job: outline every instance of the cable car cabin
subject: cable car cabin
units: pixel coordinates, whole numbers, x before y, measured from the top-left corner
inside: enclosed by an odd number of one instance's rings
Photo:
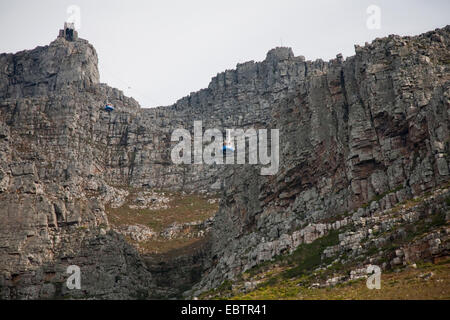
[[[234,151],[234,149],[231,145],[225,144],[223,145],[223,149],[222,149],[224,154],[231,153],[235,152]]]
[[[107,104],[106,106],[105,104],[104,110],[108,112],[114,111],[114,107],[111,105]]]
[[[231,135],[229,130],[227,130],[227,137],[225,141],[224,142],[222,150],[223,150],[223,154],[226,155],[228,153],[234,153],[234,149],[233,145],[231,141]]]

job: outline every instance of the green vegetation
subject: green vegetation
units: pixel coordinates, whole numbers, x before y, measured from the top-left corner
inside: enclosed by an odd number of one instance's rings
[[[257,287],[259,289],[272,287],[293,282],[297,284],[303,282],[308,282],[312,279],[313,270],[321,265],[331,263],[332,258],[322,260],[321,258],[324,248],[339,244],[338,231],[334,230],[333,231],[309,244],[301,244],[293,253],[285,255],[279,255],[270,260],[257,265],[252,268],[241,275],[241,280],[257,277],[263,277],[265,280],[260,282]],[[200,298],[222,298],[231,294],[232,290],[231,282],[228,280],[220,286],[202,294]],[[283,293],[284,298],[290,296],[295,290],[289,290]],[[340,268],[341,264],[334,264],[334,268]],[[297,278],[292,281],[291,278]],[[330,269],[333,271],[336,269]]]
[[[171,257],[175,257],[179,254],[186,254],[193,251],[204,242],[205,238],[194,238],[196,237],[188,238],[160,239],[149,240],[142,242],[137,242],[126,236],[127,241],[132,244],[139,248],[140,251],[146,254],[157,254],[162,257],[167,258]]]
[[[446,200],[446,205],[449,206],[450,206],[450,197],[447,197]]]
[[[276,256],[271,260],[263,262],[244,272],[249,276],[252,277],[262,272],[264,272],[276,266],[284,267],[285,270],[281,277],[286,278],[291,278],[305,274],[324,263],[330,263],[332,259],[325,259],[328,261],[321,261],[321,254],[326,247],[337,245],[339,242],[338,236],[339,232],[336,230],[332,230],[331,232],[309,244],[301,244],[293,253],[286,255],[280,255]]]
[[[450,58],[442,58],[444,59],[439,59],[438,62],[438,64],[445,65],[450,65]]]
[[[218,208],[218,202],[212,203],[207,202],[210,199],[214,199],[213,197],[196,194],[185,194],[173,192],[172,193],[166,192],[163,194],[169,198],[168,206],[157,209],[131,209],[129,206],[133,197],[135,197],[138,190],[134,190],[127,198],[127,202],[122,206],[118,208],[111,208],[109,205],[106,210],[110,223],[114,226],[140,224],[148,226],[156,231],[160,231],[167,227],[174,222],[185,223],[194,221],[205,220],[214,215]]]
[[[352,212],[346,211],[340,214],[335,215],[331,217],[323,219],[317,222],[322,223],[330,223],[330,224],[343,219],[352,215],[354,213]]]
[[[350,259],[345,253],[332,257],[321,259],[325,248],[337,245],[339,241],[339,233],[354,230],[356,226],[350,225],[331,232],[309,244],[302,244],[292,253],[277,256],[256,266],[240,275],[233,283],[227,282],[226,289],[222,286],[203,294],[200,298],[219,299],[402,299],[450,299],[450,261],[449,257],[434,258],[433,262],[423,263],[417,262],[417,268],[398,266],[384,271],[382,277],[382,290],[368,290],[364,280],[356,280],[348,281],[332,286],[316,288],[317,283],[324,284],[326,280],[338,276],[348,276],[350,271],[359,268],[368,263],[370,257],[376,259],[370,262],[380,265],[385,262],[389,263],[395,256],[395,250],[416,241],[427,235],[440,229],[447,224],[446,217],[446,210],[439,207],[431,206],[427,198],[433,195],[433,192],[428,192],[419,197],[405,201],[385,212],[391,217],[395,217],[398,210],[419,211],[420,217],[412,223],[401,220],[372,234],[372,236],[361,242],[365,251]],[[387,244],[383,247],[371,244],[374,237],[388,239]],[[450,197],[441,198],[442,204],[450,205]],[[431,272],[433,276],[423,276]],[[397,188],[386,193],[395,192]],[[386,195],[378,195],[380,199]]]
[[[251,292],[247,293],[238,293],[228,298],[234,300],[265,299],[290,299],[313,300],[373,300],[384,299],[388,300],[421,299],[450,299],[450,262],[449,258],[437,264],[418,264],[417,269],[411,268],[404,269],[399,272],[383,273],[381,277],[381,290],[368,290],[364,279],[350,281],[345,283],[339,284],[333,287],[319,288],[311,288],[304,286],[297,280],[287,280],[281,281],[272,286],[262,286]],[[433,274],[431,278],[424,277],[425,274]]]
[[[311,271],[319,266],[323,263],[328,264],[333,260],[330,258],[326,259],[326,261],[321,261],[321,256],[325,248],[339,244],[338,231],[334,230],[323,237],[318,239],[310,244],[302,244],[290,255],[286,257],[286,261],[290,264],[294,264],[295,266],[283,272],[282,276],[285,278],[291,278],[300,276]]]
[[[445,216],[445,212],[438,212],[429,216],[425,219],[421,219],[413,223],[405,223],[395,226],[381,235],[384,237],[388,237],[392,240],[381,248],[374,245],[369,246],[366,253],[367,256],[372,256],[383,250],[383,256],[378,259],[377,263],[381,264],[388,261],[393,258],[394,251],[399,248],[410,243],[427,234],[431,231],[436,229],[446,224]],[[401,228],[402,232],[398,232]],[[399,234],[403,236],[398,236]]]
[[[232,282],[229,280],[225,280],[222,284],[217,287],[206,292],[200,295],[200,298],[203,299],[210,296],[215,296],[220,299],[224,299],[225,298],[219,298],[219,297],[224,297],[228,295],[232,294]]]
[[[106,211],[109,221],[113,227],[132,225],[138,224],[147,226],[156,232],[160,232],[172,224],[176,222],[180,224],[197,221],[203,221],[214,215],[218,209],[218,200],[213,196],[198,194],[188,194],[177,192],[152,191],[158,195],[169,199],[160,206],[149,207],[144,209],[130,208],[134,200],[140,192],[145,191],[145,189],[130,189],[124,205],[118,208],[106,207]],[[201,238],[184,237],[172,239],[153,239],[143,242],[138,242],[126,236],[127,241],[139,248],[142,253],[169,253],[178,249],[195,247],[197,243],[201,242]],[[214,202],[208,201],[212,199],[216,200]]]
[[[369,201],[361,206],[362,208],[366,208],[369,207],[372,202],[376,202],[380,200],[389,194],[394,193],[404,188],[402,187],[404,186],[400,185],[395,188],[387,191],[375,196]]]

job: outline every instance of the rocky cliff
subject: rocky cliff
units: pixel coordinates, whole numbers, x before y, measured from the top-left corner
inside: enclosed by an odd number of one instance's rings
[[[177,295],[195,285],[191,295],[212,288],[277,255],[292,251],[302,243],[309,243],[351,222],[341,222],[340,216],[352,217],[352,223],[378,215],[409,199],[443,188],[448,184],[450,26],[413,37],[390,36],[356,48],[356,55],[343,60],[340,55],[330,61],[309,61],[294,55],[289,47],[270,50],[264,61],[243,63],[214,77],[208,87],[192,94],[167,107],[141,109],[136,101],[99,82],[96,51],[87,41],[58,38],[48,46],[0,56],[0,297],[8,299],[25,298],[150,298]],[[113,204],[138,190],[162,190],[184,192],[220,192],[220,207],[200,247],[192,252],[179,252],[178,256],[162,263],[140,252],[110,224],[109,213]],[[194,120],[203,120],[203,128],[278,128],[280,132],[280,168],[275,176],[261,176],[256,165],[174,165],[170,158],[172,131],[177,128],[192,129]],[[68,265],[79,265],[82,271],[82,290],[68,290],[64,284]],[[432,255],[448,253],[448,242],[442,240]],[[443,199],[436,207],[446,215],[448,207]],[[114,112],[103,111],[106,102],[114,104]],[[357,245],[355,255],[362,253]]]
[[[364,47],[355,47],[356,55],[343,61],[340,57],[327,63],[320,61],[310,64],[306,63],[295,91],[272,104],[271,113],[271,125],[280,129],[280,169],[277,175],[265,177],[258,175],[258,171],[248,167],[235,167],[227,178],[222,204],[216,216],[212,254],[215,259],[201,286],[214,287],[227,278],[232,279],[242,272],[281,253],[292,251],[301,243],[308,243],[325,234],[331,225],[317,223],[341,214],[353,214],[355,219],[375,215],[404,201],[448,183],[449,112],[449,27],[415,37],[391,37],[376,40]]]

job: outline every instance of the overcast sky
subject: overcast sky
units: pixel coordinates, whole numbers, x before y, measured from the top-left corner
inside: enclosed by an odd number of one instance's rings
[[[110,0],[106,1],[46,0],[40,1],[18,0],[0,0],[0,52],[14,52],[50,43],[57,35],[65,20],[75,16],[76,12],[68,13],[66,9],[75,4],[80,10],[80,26],[79,35],[94,45],[98,53],[101,81],[118,88],[139,101],[142,107],[151,107],[171,104],[180,98],[207,86],[211,78],[219,72],[235,68],[236,64],[251,60],[262,61],[268,50],[280,45],[292,47],[295,55],[303,55],[309,60],[320,58],[328,60],[341,53],[346,57],[354,54],[354,44],[360,44],[388,34],[414,35],[450,24],[450,0],[411,1],[377,1],[373,0],[335,1],[288,1],[204,0],[166,1]],[[380,19],[376,20],[376,14],[373,10],[368,14],[367,9],[371,4],[380,7]],[[375,29],[378,20],[380,29]]]

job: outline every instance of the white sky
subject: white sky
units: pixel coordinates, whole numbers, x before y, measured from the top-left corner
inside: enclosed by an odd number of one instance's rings
[[[373,0],[335,1],[239,0],[187,0],[183,1],[93,0],[80,1],[50,0],[35,1],[25,0],[0,0],[0,52],[14,52],[47,44],[56,38],[58,31],[69,16],[66,9],[71,5],[77,5],[80,9],[81,27],[78,34],[94,45],[98,53],[101,81],[118,88],[139,101],[142,107],[151,107],[171,104],[180,98],[207,86],[211,78],[219,72],[235,68],[236,64],[251,60],[262,61],[268,50],[279,45],[292,47],[295,55],[303,55],[309,60],[320,58],[328,60],[340,52],[346,57],[354,54],[354,44],[363,44],[379,37],[391,34],[414,35],[450,24],[450,0],[415,1],[411,0],[387,1]],[[369,16],[366,12],[367,7],[373,4],[381,8],[381,30],[367,29],[366,22]]]

